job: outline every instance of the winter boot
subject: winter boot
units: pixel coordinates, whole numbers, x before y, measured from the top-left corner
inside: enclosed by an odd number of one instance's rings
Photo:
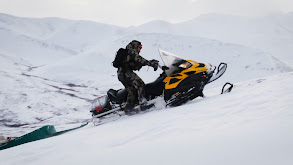
[[[147,101],[146,98],[141,98],[139,102],[139,106],[140,105],[142,106],[147,105]]]
[[[131,112],[134,108],[134,104],[130,103],[127,103],[124,109],[125,114],[127,115],[131,114]]]

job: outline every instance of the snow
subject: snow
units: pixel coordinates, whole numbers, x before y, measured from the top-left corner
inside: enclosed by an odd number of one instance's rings
[[[91,125],[79,130],[60,136],[27,144],[6,150],[1,153],[1,160],[5,159],[5,164],[41,164],[71,164],[94,163],[116,164],[120,163],[127,164],[238,164],[290,164],[293,160],[292,156],[293,148],[293,134],[291,130],[293,125],[292,119],[293,115],[292,109],[293,103],[289,101],[293,96],[293,92],[290,86],[293,82],[293,72],[259,79],[236,84],[234,91],[220,96],[218,89],[208,90],[204,99],[198,99],[180,107],[163,109],[156,109],[150,113],[128,117],[123,117],[119,120],[96,127]]]
[[[136,27],[125,28],[85,21],[75,21],[56,18],[33,19],[16,17],[0,13],[0,136],[19,136],[46,125],[54,125],[58,131],[80,125],[90,120],[91,116],[89,109],[91,100],[106,93],[109,88],[119,89],[123,87],[116,77],[116,69],[111,66],[115,53],[121,47],[125,47],[133,38],[143,42],[142,55],[147,59],[158,59],[162,64],[158,50],[160,48],[183,58],[216,65],[223,61],[229,65],[227,71],[219,80],[207,85],[204,91],[206,98],[199,98],[179,107],[166,108],[161,98],[157,98],[156,107],[149,112],[132,116],[124,116],[117,120],[96,127],[91,123],[86,127],[58,136],[26,144],[0,151],[1,165],[28,164],[104,164],[230,164],[292,165],[293,161],[293,119],[292,104],[293,92],[292,47],[293,39],[291,33],[292,27],[292,13],[255,19],[223,15],[206,15],[187,22],[176,24],[160,21],[155,21]],[[145,67],[138,73],[145,82],[152,82],[162,71],[154,72],[152,68]],[[226,82],[232,82],[235,86],[231,93],[219,95],[222,85]]]
[[[165,28],[165,32],[175,34],[189,36],[198,36],[218,40],[225,42],[239,44],[259,49],[276,57],[292,67],[293,63],[292,56],[293,49],[292,45],[293,19],[293,12],[290,13],[278,14],[257,18],[253,18],[236,16],[221,14],[209,14],[203,15],[192,20],[176,24],[168,24],[162,21],[155,21],[147,23],[138,27],[137,31],[142,32],[154,31],[163,32],[162,28]],[[154,29],[149,28],[149,26],[153,27]]]

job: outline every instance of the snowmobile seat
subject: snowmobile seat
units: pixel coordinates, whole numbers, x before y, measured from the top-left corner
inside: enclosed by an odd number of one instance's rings
[[[118,90],[110,89],[107,93],[108,96],[112,103],[119,104],[121,104],[126,101],[127,95],[128,94],[126,89],[122,89],[117,91]]]

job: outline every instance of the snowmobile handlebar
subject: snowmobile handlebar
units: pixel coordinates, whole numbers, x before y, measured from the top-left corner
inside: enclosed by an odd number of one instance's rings
[[[159,64],[158,63],[158,67],[164,71],[169,69],[170,68],[164,65],[165,66],[163,66]]]

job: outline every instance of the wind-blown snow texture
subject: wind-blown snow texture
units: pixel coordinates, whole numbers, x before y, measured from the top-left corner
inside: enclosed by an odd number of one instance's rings
[[[0,135],[9,136],[19,136],[45,125],[53,125],[59,130],[78,125],[90,119],[89,106],[91,100],[106,93],[109,88],[119,89],[123,87],[116,77],[116,72],[111,63],[118,48],[124,47],[133,39],[140,40],[143,44],[142,55],[147,59],[159,59],[158,47],[184,58],[215,65],[225,61],[228,65],[228,70],[220,79],[206,86],[204,99],[196,99],[180,107],[166,108],[158,99],[156,108],[149,113],[128,117],[97,127],[90,126],[64,135],[43,140],[0,151],[1,164],[79,164],[84,163],[115,164],[264,164],[292,164],[293,142],[293,122],[292,103],[293,93],[292,54],[293,36],[292,13],[277,15],[256,19],[223,15],[206,15],[190,21],[177,24],[155,21],[136,27],[125,28],[85,21],[74,21],[55,18],[34,19],[16,17],[0,13]],[[138,74],[147,82],[153,81],[161,72],[145,67]],[[233,92],[220,96],[220,86],[228,81],[236,84]]]

